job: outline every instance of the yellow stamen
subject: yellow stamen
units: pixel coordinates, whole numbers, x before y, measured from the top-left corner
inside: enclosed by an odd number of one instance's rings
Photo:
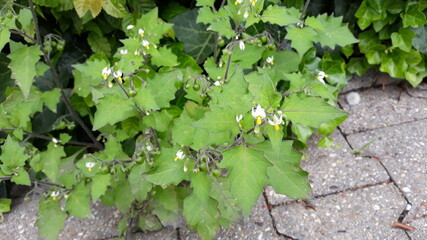
[[[234,4],[237,5],[240,3],[237,1],[236,0]]]
[[[88,168],[89,173],[91,170],[92,172],[92,168]]]
[[[274,63],[274,61],[271,61],[272,66]]]
[[[325,74],[324,78],[325,77],[326,78],[330,76]]]
[[[104,74],[103,77],[105,79],[107,79],[108,75]]]
[[[143,37],[144,37],[144,33],[141,33],[140,36]]]
[[[174,160],[175,161],[176,161],[180,159],[177,157],[175,157]]]
[[[256,0],[252,0],[251,2],[254,7],[256,3]]]
[[[258,117],[256,120],[256,124],[259,125],[262,123],[262,119]]]
[[[150,49],[149,45],[147,45],[146,48],[147,50]]]
[[[122,77],[118,77],[118,80],[121,84],[123,80]]]
[[[56,197],[52,197],[53,201],[54,200],[58,199]]]
[[[277,131],[281,130],[280,129],[280,126],[278,125],[274,125],[274,129]]]

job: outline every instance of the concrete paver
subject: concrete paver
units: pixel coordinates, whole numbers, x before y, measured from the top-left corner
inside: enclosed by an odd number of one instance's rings
[[[406,201],[402,196],[397,188],[392,184],[385,184],[327,196],[323,198],[319,198],[311,201],[315,206],[315,210],[305,208],[303,204],[297,203],[276,207],[271,211],[276,223],[277,230],[281,233],[300,240],[325,239],[353,240],[384,239],[392,239],[401,240],[408,239],[403,230],[391,228],[390,226],[397,218],[406,205]]]
[[[354,75],[350,80],[349,80],[347,85],[343,87],[342,92],[346,93],[347,92],[358,90],[363,88],[376,87],[384,85],[385,86],[397,84],[403,81],[404,80],[390,77],[383,73],[377,71],[373,69],[371,69],[363,76]]]
[[[309,143],[310,146],[307,151],[307,158],[301,161],[301,167],[309,173],[309,180],[312,187],[312,195],[315,196],[327,194],[355,187],[387,181],[389,177],[387,173],[381,165],[374,159],[357,157],[353,154],[345,139],[342,136],[339,131],[335,131],[331,136],[338,148],[323,148],[315,146],[319,139],[317,136],[312,137]],[[274,193],[271,188],[267,188],[267,194],[269,203],[274,205],[291,200],[285,196]]]
[[[349,134],[377,128],[381,128],[389,125],[393,125],[427,118],[427,99],[417,98],[411,97],[407,94],[403,92],[401,88],[396,86],[387,86],[383,92],[381,89],[369,89],[359,92],[361,99],[361,104],[349,106],[345,99],[345,95],[341,95],[339,98],[339,102],[347,112],[351,113],[349,117],[340,127],[345,134]]]

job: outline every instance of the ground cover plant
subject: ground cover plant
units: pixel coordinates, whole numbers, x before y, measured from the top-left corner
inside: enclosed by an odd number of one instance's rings
[[[354,22],[343,23],[356,6],[342,0],[340,15],[334,15],[329,4],[318,6],[319,2],[259,0],[216,1],[212,0],[155,2],[148,0],[19,0],[2,2],[0,14],[0,101],[2,142],[0,160],[1,195],[0,212],[8,212],[10,204],[6,187],[15,184],[44,186],[46,190],[41,196],[37,224],[40,236],[46,239],[56,239],[68,215],[83,218],[91,215],[91,202],[101,201],[104,205],[115,206],[124,215],[119,224],[119,233],[124,237],[133,230],[152,231],[165,226],[180,226],[186,224],[204,239],[212,239],[221,227],[227,227],[247,216],[262,192],[264,186],[273,186],[276,192],[294,198],[308,198],[310,190],[306,172],[298,166],[308,139],[315,131],[324,136],[318,144],[325,147],[333,146],[333,140],[328,137],[348,114],[335,106],[339,91],[347,82],[347,65],[350,72],[362,73],[368,64],[377,64],[362,44],[366,39],[356,31]],[[404,76],[414,84],[423,76],[424,54],[417,54],[417,60],[410,57],[421,45],[409,46],[403,30],[400,40],[394,40],[392,52],[406,55],[407,69],[415,69],[416,82],[403,70]],[[412,14],[423,9],[423,3],[406,2],[401,11],[389,14]],[[357,12],[367,6],[375,10],[379,1],[364,1]],[[413,26],[409,17],[401,17],[404,27]],[[358,23],[364,19],[360,12]],[[392,39],[400,38],[392,33]]]

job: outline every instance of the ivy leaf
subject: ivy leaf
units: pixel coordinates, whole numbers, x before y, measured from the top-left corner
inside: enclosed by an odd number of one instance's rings
[[[13,169],[16,168],[24,166],[26,161],[29,157],[25,152],[24,153],[25,148],[20,146],[19,143],[12,139],[12,138],[9,134],[4,144],[1,146],[2,152],[2,153],[0,157],[0,161],[6,166]]]
[[[423,54],[427,55],[427,25],[425,26],[424,26],[416,28],[411,28],[411,30],[415,33],[415,37],[412,40],[413,47]]]
[[[99,198],[101,196],[105,193],[107,189],[111,184],[112,175],[110,174],[97,174],[92,178],[91,193],[93,202],[96,202]]]
[[[269,178],[269,181],[277,193],[284,194],[292,198],[309,198],[308,193],[311,191],[307,176],[309,175],[299,166],[302,154],[294,150],[292,146],[293,141],[282,141],[279,148],[273,147],[267,140],[257,145],[263,151],[265,156],[273,165],[267,169],[267,174]]]
[[[184,201],[184,209],[183,213],[185,218],[191,229],[196,230],[200,235],[204,239],[213,239],[217,232],[219,228],[217,220],[219,216],[217,207],[217,203],[214,199],[210,198],[204,199],[199,198],[196,194],[193,193],[188,197]]]
[[[261,20],[264,22],[268,22],[282,26],[283,26],[300,22],[300,18],[299,20],[301,14],[297,9],[293,8],[287,8],[282,6],[274,5],[270,5],[264,11],[262,15]]]
[[[408,64],[406,61],[407,53],[406,53],[399,49],[394,49],[393,52],[390,52],[381,56],[381,64],[379,68],[381,72],[387,72],[391,76],[397,78],[404,78],[404,74],[408,68]]]
[[[108,124],[112,125],[118,122],[130,117],[130,113],[133,109],[133,103],[131,99],[124,99],[116,95],[107,95],[99,100],[99,104],[96,105],[97,109],[96,114],[95,112],[94,119],[93,130],[96,130]]]
[[[342,17],[337,17],[329,16],[325,13],[316,17],[308,17],[306,20],[306,24],[314,29],[317,33],[317,38],[320,43],[323,47],[327,46],[333,48],[337,45],[342,46],[342,47],[350,44],[358,42],[358,41],[353,35],[350,31],[347,25],[342,23]]]
[[[17,170],[16,175],[13,176],[11,180],[11,181],[16,183],[17,184],[31,186],[31,183],[29,175],[24,169],[21,168]]]
[[[263,187],[267,177],[266,170],[271,165],[265,158],[262,152],[241,145],[223,152],[223,159],[219,165],[222,168],[227,168],[230,170],[227,177],[231,184],[230,191],[240,204],[246,216],[248,216],[253,206],[258,199],[260,194],[263,190]]]
[[[174,162],[174,160],[177,150],[173,148],[162,148],[160,154],[154,158],[154,162],[155,168],[151,171],[146,174],[146,180],[158,185],[169,185],[171,184],[178,185],[179,183],[187,178],[187,173],[183,172],[184,166],[184,161],[179,160]]]
[[[59,88],[55,88],[54,90],[48,91],[43,92],[43,101],[46,106],[53,112],[56,113],[57,108],[56,108],[58,103],[60,102],[61,92]]]
[[[38,217],[36,224],[39,231],[39,235],[47,240],[56,240],[59,235],[59,233],[63,230],[64,226],[65,219],[67,219],[67,215],[61,210],[60,201],[45,200],[47,199],[41,197],[39,202],[39,206]]]
[[[347,116],[349,114],[344,111],[340,109],[334,107],[323,101],[321,98],[308,96],[304,94],[292,94],[286,98],[281,108],[284,113],[286,117],[285,118],[291,121],[296,124],[300,123],[306,126],[317,128],[322,124],[339,117]]]
[[[16,81],[24,95],[25,98],[28,98],[29,94],[34,78],[36,74],[36,69],[35,65],[39,60],[42,53],[38,46],[32,46],[28,47],[20,43],[14,43],[15,47],[11,48],[12,52],[7,56],[11,61],[9,67],[12,72],[12,76]],[[25,64],[21,63],[25,62]]]
[[[86,186],[84,181],[77,184],[77,185],[72,191],[69,195],[66,202],[65,208],[69,213],[72,217],[73,216],[80,218],[84,218],[90,216],[91,213],[90,200],[89,194],[91,189]]]
[[[311,28],[306,27],[304,28],[299,28],[293,25],[291,25],[286,28],[287,32],[286,38],[290,40],[291,40],[291,45],[298,53],[301,57],[311,48],[313,47],[313,42],[317,41],[317,33]]]
[[[134,195],[136,200],[143,202],[147,197],[147,193],[151,190],[152,186],[152,184],[145,180],[144,175],[143,177],[144,167],[143,165],[135,165],[131,170],[128,177],[128,181],[129,181],[132,194]]]
[[[407,28],[401,28],[400,27],[399,32],[394,32],[391,34],[391,38],[393,47],[397,47],[406,52],[410,52],[410,51],[412,48],[412,39],[414,38],[415,34],[414,32]]]
[[[409,26],[416,27],[420,27],[425,24],[427,23],[426,17],[422,10],[421,9],[421,4],[419,3],[415,3],[410,5],[409,5],[408,9],[404,12],[406,13],[401,13],[400,15],[402,19],[403,27],[405,27],[405,28]]]
[[[94,19],[101,11],[102,9],[102,0],[73,0],[74,7],[79,17],[82,18],[84,17],[87,11],[90,11]]]
[[[196,23],[198,12],[197,8],[192,10],[182,13],[170,21],[174,24],[173,29],[177,38],[184,43],[184,49],[186,53],[194,58],[198,64],[202,64],[207,57],[213,53],[215,42],[215,33],[207,30],[206,25],[202,23]]]

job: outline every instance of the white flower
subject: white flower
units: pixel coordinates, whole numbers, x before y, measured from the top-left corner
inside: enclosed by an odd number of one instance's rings
[[[109,75],[110,75],[112,71],[111,68],[107,67],[105,67],[102,71],[102,75],[104,79],[107,79]]]
[[[141,43],[145,48],[149,49],[149,45],[150,45],[149,41],[145,40],[144,39]]]
[[[246,10],[243,16],[245,19],[249,17],[249,12],[247,11]]]
[[[234,4],[237,5],[242,3],[244,1],[242,0],[236,0]]]
[[[347,93],[346,99],[348,104],[351,105],[356,105],[360,103],[361,99],[360,94],[356,92],[352,92],[348,94]]]
[[[236,118],[236,122],[240,123],[241,119],[242,121],[243,115],[241,114],[239,115],[237,115]]]
[[[325,84],[324,78],[326,77],[330,77],[326,74],[324,73],[326,72],[320,71],[319,70],[317,77],[316,77],[318,81],[320,81],[324,86]]]
[[[185,154],[182,150],[179,150],[176,154],[176,158],[175,156],[174,161],[180,160],[184,159],[186,155]]]
[[[257,105],[257,107],[252,109],[252,115],[256,120],[257,125],[260,125],[262,122],[262,118],[263,120],[266,116],[265,110],[259,105]]]
[[[128,50],[127,49],[123,49],[118,52],[123,55],[124,55],[128,54]]]
[[[52,142],[55,144],[58,144],[59,142],[59,140],[55,138],[52,138]]]
[[[270,56],[272,57],[267,57],[266,62],[273,65],[274,63],[274,56]]]
[[[216,86],[221,86],[222,85],[220,81],[215,81],[214,84]]]
[[[143,29],[139,29],[138,32],[138,34],[142,37],[143,37],[145,32],[144,31]]]
[[[86,166],[87,169],[88,167],[88,171],[92,171],[92,169],[95,165],[97,163],[93,162],[86,162],[85,166]]]
[[[127,28],[127,30],[133,29],[134,27],[134,25],[128,25]]]
[[[114,72],[113,75],[119,82],[122,82],[123,78],[122,80],[122,75],[123,75],[121,71],[119,70],[118,70]]]
[[[281,115],[278,117],[277,115],[273,115],[273,119],[268,119],[268,123],[273,126],[275,127],[273,128],[277,131],[281,128],[278,126],[284,123]]]
[[[154,148],[150,145],[147,145],[146,148],[148,151],[152,151],[153,149]]]
[[[239,47],[241,51],[242,49],[242,52],[245,48],[245,43],[243,41],[239,41]]]
[[[57,199],[57,196],[59,196],[59,191],[53,191],[51,194],[52,199],[55,200]]]

